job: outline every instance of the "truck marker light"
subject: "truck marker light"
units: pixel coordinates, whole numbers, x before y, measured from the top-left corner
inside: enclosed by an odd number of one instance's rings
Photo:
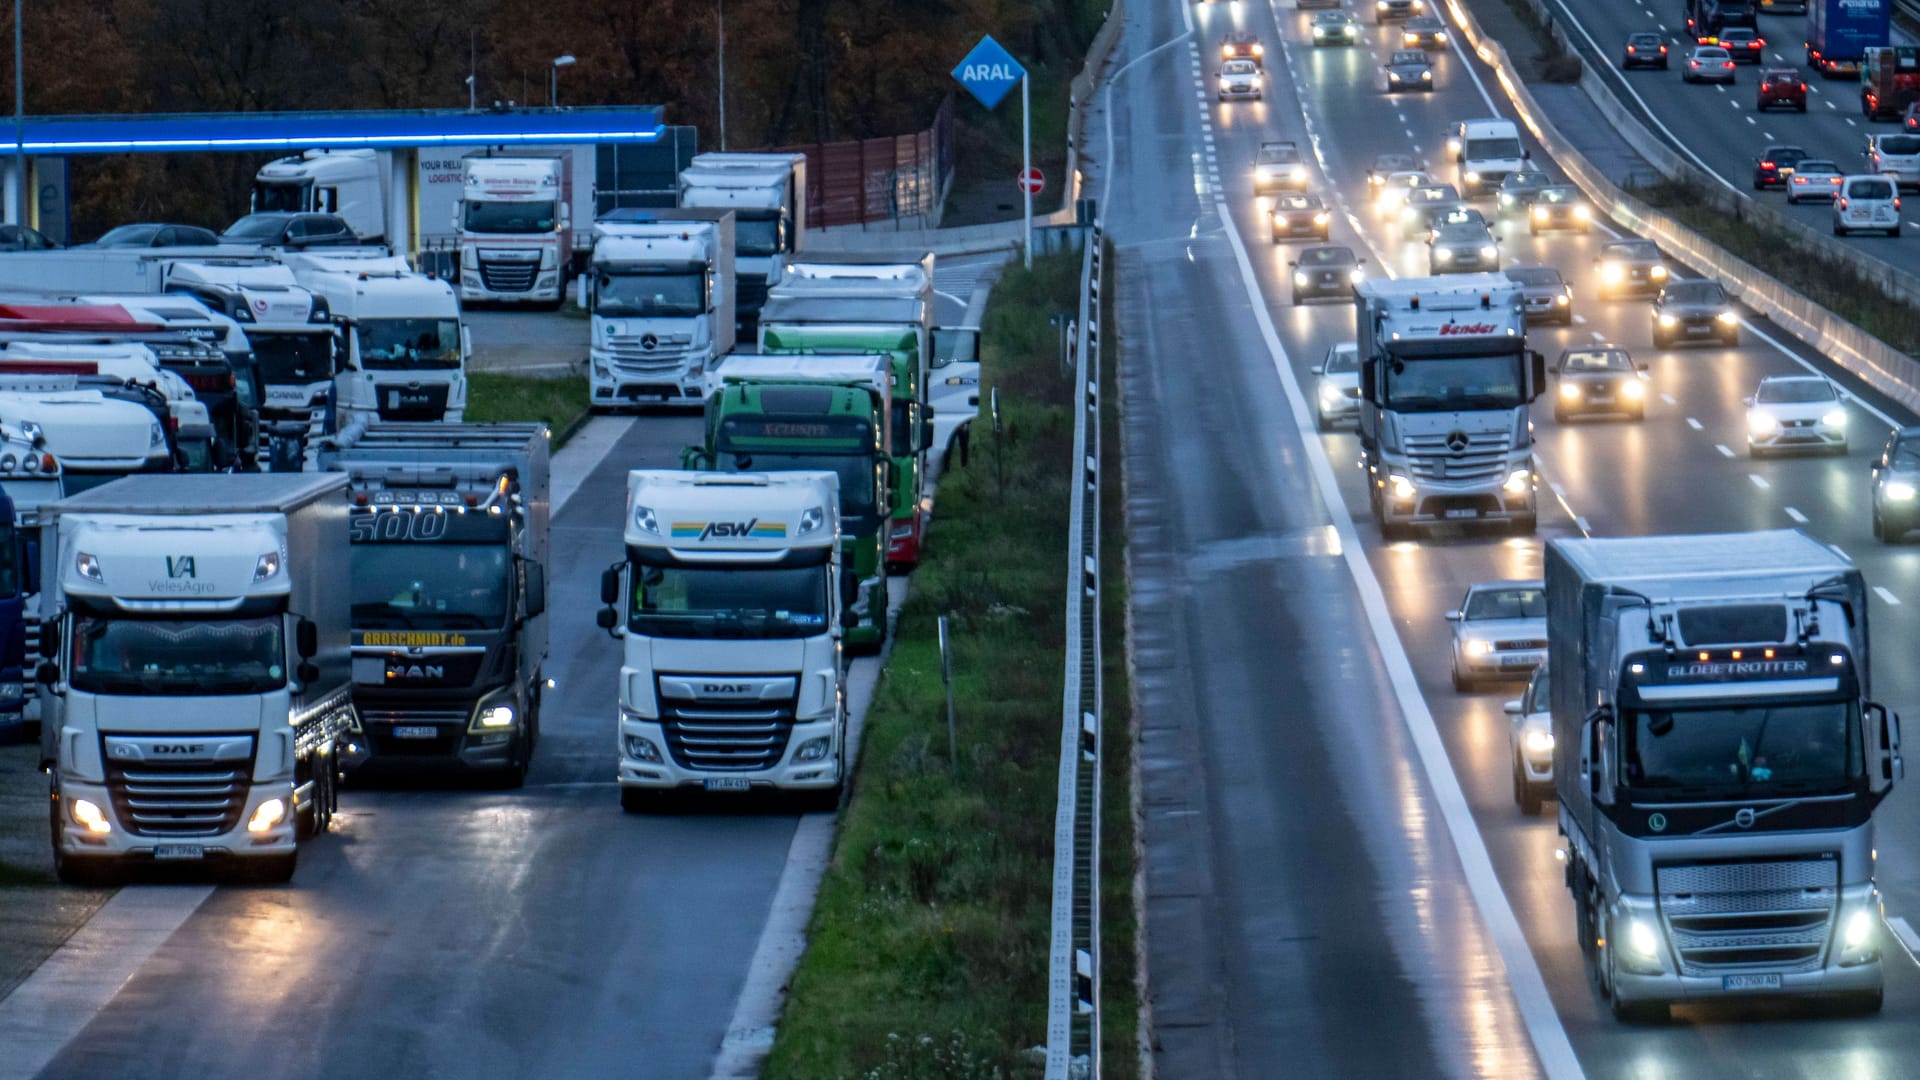
[[[1630,672],[1635,675],[1644,674],[1645,670],[1645,665],[1637,662],[1630,665]]]
[[[1736,660],[1740,660],[1742,657],[1742,650],[1733,650],[1731,653],[1731,659]]]
[[[1764,650],[1763,655],[1763,659],[1773,659],[1775,656],[1775,650],[1770,648]]]
[[[1830,656],[1830,664],[1834,666],[1839,666],[1844,664],[1845,660],[1843,654],[1835,653]]]
[[[1709,653],[1705,651],[1698,652],[1698,660],[1701,662],[1706,662],[1709,658]]]
[[[286,803],[277,797],[262,802],[256,809],[248,823],[247,830],[251,833],[263,833],[269,831],[285,819]]]

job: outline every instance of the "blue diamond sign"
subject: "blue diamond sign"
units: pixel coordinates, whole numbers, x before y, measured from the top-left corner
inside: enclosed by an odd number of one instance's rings
[[[993,109],[1026,73],[1024,67],[989,35],[984,37],[952,72],[953,76],[989,110]]]

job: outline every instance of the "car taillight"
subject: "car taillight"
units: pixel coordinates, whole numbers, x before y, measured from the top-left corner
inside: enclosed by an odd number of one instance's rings
[[[1798,90],[1803,93],[1807,91],[1807,85],[1803,82],[1798,83]],[[1912,122],[1910,120],[1910,127]]]
[[[1900,209],[1902,205],[1902,201],[1897,197],[1893,200],[1893,205],[1896,210]]]
[[[1773,171],[1777,169],[1776,163],[1771,161],[1763,161],[1760,166],[1763,171]]]
[[[1837,176],[1829,178],[1829,183],[1833,185],[1837,186],[1842,182],[1840,177]]]
[[[1843,211],[1848,208],[1848,200],[1841,198],[1838,202],[1839,209]]]
[[[1626,49],[1628,54],[1633,54],[1637,51],[1635,46],[1629,44]]]
[[[1659,52],[1664,56],[1668,51],[1666,46],[1663,45],[1659,47]]]
[[[1735,67],[1735,63],[1730,60],[1723,63],[1723,68],[1727,69],[1731,69]]]

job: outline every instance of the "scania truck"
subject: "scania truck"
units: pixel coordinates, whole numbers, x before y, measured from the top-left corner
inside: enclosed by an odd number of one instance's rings
[[[804,153],[709,152],[695,155],[680,178],[680,205],[685,208],[731,209],[737,216],[739,299],[737,315],[743,335],[752,338],[768,289],[782,278],[784,266],[805,251],[808,222],[808,194]]]
[[[355,249],[286,253],[283,257],[301,285],[323,298],[346,338],[346,369],[335,379],[336,407],[340,428],[361,419],[389,421],[461,420],[467,400],[466,365],[470,344],[458,298],[447,281],[413,272],[402,258]]]
[[[590,403],[596,409],[648,400],[697,406],[703,399],[706,371],[734,348],[736,337],[735,217],[729,210],[703,216],[700,211],[621,210],[595,223],[594,253],[582,292],[590,318]]]
[[[886,637],[888,608],[885,565],[890,505],[888,430],[891,412],[891,360],[881,355],[790,356],[747,354],[727,358],[710,376],[712,388],[706,407],[705,444],[687,449],[689,467],[726,472],[778,472],[827,469],[837,473],[843,549],[842,608],[855,616],[845,629],[844,642],[849,652],[877,653]]]
[[[1545,554],[1554,779],[1580,946],[1619,1019],[1662,1019],[1673,1004],[1760,997],[1822,996],[1875,1012],[1882,1001],[1882,912],[1875,882],[1873,812],[1902,775],[1897,716],[1871,699],[1866,584],[1846,556],[1798,531],[1550,541]]]
[[[462,159],[462,193],[455,220],[460,256],[459,293],[463,302],[538,303],[557,308],[563,301],[574,252],[573,227],[568,199],[572,189],[573,153],[534,154],[517,152],[498,156],[475,153]]]
[[[548,642],[545,569],[548,558],[549,492],[549,432],[543,424],[420,423],[358,426],[320,444],[317,467],[349,476],[353,674],[363,756],[353,767],[407,770],[458,769],[488,774],[513,787],[523,781],[536,745]]]
[[[1535,530],[1538,512],[1529,405],[1545,388],[1544,358],[1524,346],[1522,288],[1502,274],[1364,281],[1355,287],[1361,380],[1359,432],[1373,515],[1387,538],[1396,539],[1418,526],[1457,523],[1494,523],[1528,535]]]
[[[624,519],[625,558],[602,573],[599,624],[623,642],[617,745],[621,805],[631,813],[649,809],[656,795],[684,788],[723,792],[781,789],[836,799],[848,768],[847,715],[840,644],[840,513],[835,473],[718,473],[637,470],[630,473]]]
[[[326,831],[334,811],[338,763],[352,722],[349,641],[347,480],[339,474],[238,474],[217,476],[158,476],[107,485],[42,507],[42,656],[36,675],[43,713],[42,764],[51,776],[50,822],[55,866],[62,881],[92,882],[134,863],[222,862],[257,880],[285,881],[295,872],[297,840]]]

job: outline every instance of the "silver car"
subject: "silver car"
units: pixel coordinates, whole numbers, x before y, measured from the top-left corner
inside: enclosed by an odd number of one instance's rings
[[[1920,134],[1870,134],[1866,154],[1869,173],[1886,175],[1904,189],[1920,189]]]
[[[1744,400],[1747,408],[1748,453],[1754,458],[1779,450],[1812,449],[1846,454],[1848,446],[1846,401],[1832,382],[1818,374],[1763,377],[1754,395]]]
[[[1870,467],[1873,484],[1872,529],[1875,538],[1885,543],[1901,543],[1912,530],[1920,529],[1920,427],[1908,427],[1893,431],[1881,454]]]
[[[1429,275],[1454,273],[1497,271],[1500,267],[1497,243],[1484,226],[1464,222],[1459,224],[1443,224],[1436,228],[1429,244]]]
[[[1349,341],[1335,344],[1329,348],[1323,363],[1311,369],[1316,378],[1315,397],[1318,431],[1329,432],[1337,422],[1357,419],[1360,389],[1360,382],[1357,343]]]
[[[1230,60],[1223,64],[1219,74],[1218,89],[1218,99],[1243,98],[1258,100],[1262,98],[1262,76],[1258,66],[1253,60]]]
[[[1547,660],[1546,602],[1542,580],[1502,580],[1472,585],[1459,609],[1445,614],[1452,625],[1452,681],[1456,690],[1471,691],[1483,680],[1524,678]]]
[[[1549,668],[1544,664],[1535,670],[1520,699],[1506,702],[1504,708],[1509,720],[1509,739],[1514,800],[1526,816],[1536,816],[1541,812],[1543,800],[1553,796],[1553,754],[1554,744],[1550,708]]]

